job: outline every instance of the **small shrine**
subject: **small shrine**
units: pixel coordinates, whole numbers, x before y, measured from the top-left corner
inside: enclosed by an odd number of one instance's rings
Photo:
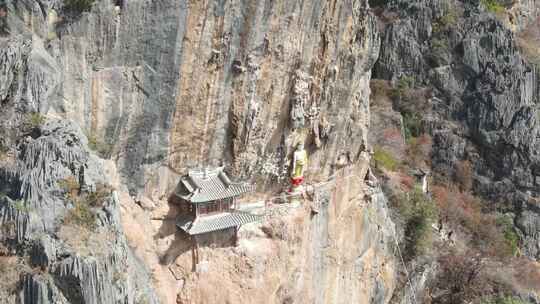
[[[214,232],[221,232],[217,237],[217,242],[221,238],[225,238],[227,234],[233,232],[236,240],[236,234],[241,225],[261,220],[261,216],[256,215],[236,210],[237,205],[236,198],[243,194],[253,190],[253,186],[247,183],[232,182],[223,170],[223,166],[212,169],[190,170],[188,174],[182,177],[175,190],[175,195],[178,199],[181,211],[176,224],[178,228],[190,236],[197,243],[197,236],[208,235]]]

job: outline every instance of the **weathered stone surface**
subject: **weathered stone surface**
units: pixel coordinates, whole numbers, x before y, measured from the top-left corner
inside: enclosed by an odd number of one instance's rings
[[[366,158],[370,72],[381,46],[374,16],[369,12],[367,1],[225,1],[129,0],[119,9],[113,0],[96,1],[88,12],[77,14],[65,10],[64,1],[7,1],[9,38],[1,38],[6,55],[0,69],[2,105],[1,117],[15,161],[0,170],[1,186],[9,194],[0,205],[1,223],[14,222],[16,244],[29,245],[32,264],[43,269],[43,273],[25,275],[20,296],[24,303],[157,303],[146,266],[150,266],[162,303],[172,303],[176,300],[193,303],[221,302],[223,294],[214,282],[223,275],[229,287],[227,297],[237,302],[290,301],[312,303],[388,302],[393,288],[393,258],[386,243],[385,201],[373,200],[369,212],[361,207],[364,196],[357,191],[364,186],[362,177],[354,182],[340,180],[337,191],[329,190],[317,214],[301,213],[302,236],[291,230],[286,240],[276,241],[270,252],[280,254],[253,262],[235,248],[218,248],[202,271],[178,283],[167,262],[188,251],[190,244],[175,233],[173,208],[166,203],[179,174],[194,166],[226,164],[237,177],[257,182],[260,198],[288,183],[290,154],[297,141],[304,141],[310,153],[308,180],[321,181],[355,163],[358,175],[364,175],[368,165]],[[98,183],[111,182],[118,188],[100,207],[91,207],[96,216],[96,232],[62,224],[63,217],[73,209],[57,182],[69,176],[77,177],[83,193],[94,191]],[[47,123],[28,133],[15,131],[26,119],[29,111],[47,115]],[[157,232],[148,210],[140,210],[131,197],[151,197],[160,216]],[[89,150],[85,133],[91,140],[91,145],[109,159],[106,164]],[[230,258],[227,271],[217,272],[212,266]],[[149,265],[141,264],[127,245],[124,233],[137,256]],[[119,203],[125,216],[136,214],[138,219],[120,218]],[[384,217],[379,224],[369,217],[373,214]],[[297,227],[293,217],[282,227]],[[349,242],[349,227],[354,227],[354,241]],[[191,258],[185,253],[176,264]],[[198,281],[197,276],[215,275]],[[319,283],[324,281],[328,288],[321,289]],[[237,277],[240,268],[246,278]],[[269,258],[277,264],[264,263]],[[293,262],[286,259],[294,254]]]
[[[538,68],[531,64],[520,54],[513,33],[477,2],[467,2],[434,0],[430,1],[391,1],[389,8],[399,15],[398,20],[386,26],[379,60],[374,69],[374,77],[396,81],[405,76],[413,77],[416,85],[433,89],[432,110],[436,114],[423,120],[433,137],[434,147],[432,159],[434,168],[443,175],[452,175],[458,162],[466,159],[472,163],[474,168],[475,191],[492,201],[507,203],[515,209],[539,196],[540,138],[539,112],[538,107],[540,87]],[[528,256],[539,258],[540,250],[526,250]],[[530,1],[529,5],[531,10],[538,7],[538,2]],[[526,248],[536,248],[536,244],[525,244]],[[518,220],[522,216],[518,210]]]

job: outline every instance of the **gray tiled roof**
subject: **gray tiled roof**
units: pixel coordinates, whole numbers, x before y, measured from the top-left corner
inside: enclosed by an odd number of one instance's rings
[[[196,235],[225,229],[233,227],[237,227],[248,223],[260,221],[262,216],[252,214],[244,212],[234,211],[236,212],[227,212],[214,215],[198,217],[194,220],[189,218],[179,218],[177,221],[177,226],[184,231],[191,235]]]
[[[176,195],[185,200],[195,203],[202,203],[237,196],[247,192],[252,191],[252,186],[246,183],[232,183],[224,171],[222,166],[215,169],[195,170],[189,171],[188,175],[184,176],[180,181],[176,190]]]

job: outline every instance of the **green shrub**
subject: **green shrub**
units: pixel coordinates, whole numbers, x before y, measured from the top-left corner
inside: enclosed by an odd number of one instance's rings
[[[46,120],[44,116],[39,113],[35,112],[37,113],[30,113],[25,116],[23,124],[24,129],[31,131],[39,128]]]
[[[437,221],[439,212],[436,204],[417,187],[411,191],[397,196],[393,198],[393,203],[405,223],[405,254],[410,258],[427,253],[431,247],[433,235],[431,225]]]
[[[502,232],[503,236],[509,252],[508,251],[507,255],[516,256],[519,250],[519,237],[514,228],[512,221],[512,219],[506,216],[502,216],[497,219],[497,224]]]
[[[13,200],[12,206],[17,210],[24,213],[28,213],[30,210],[30,208],[26,205],[24,201],[18,200],[14,201]]]
[[[95,0],[66,0],[65,3],[65,7],[70,11],[71,11],[79,13],[86,11],[90,11]]]
[[[449,10],[445,15],[438,19],[432,24],[433,32],[436,33],[441,32],[453,27],[456,25],[458,18],[457,13],[453,10]]]
[[[64,218],[64,224],[70,225],[75,225],[92,230],[95,228],[96,214],[91,210],[90,206],[82,202],[76,202],[74,208],[69,210]]]
[[[112,151],[113,145],[105,141],[98,139],[96,135],[92,134],[87,134],[88,142],[88,147],[92,150],[96,152],[100,157],[105,158],[109,158]]]
[[[396,170],[399,164],[398,160],[395,159],[393,155],[389,152],[385,150],[380,147],[375,147],[374,153],[372,158],[375,164],[375,167],[381,167],[388,170],[392,171]]]
[[[505,9],[503,5],[501,0],[480,0],[481,3],[485,6],[487,10],[493,13],[500,13],[504,12]]]
[[[369,4],[371,8],[386,6],[388,4],[389,0],[369,0]]]
[[[422,118],[419,113],[414,112],[412,113],[404,113],[403,116],[403,122],[404,128],[405,138],[408,142],[412,138],[418,137],[423,134]]]

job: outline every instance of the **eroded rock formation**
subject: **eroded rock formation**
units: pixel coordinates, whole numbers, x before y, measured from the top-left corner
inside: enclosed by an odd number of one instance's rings
[[[149,1],[95,1],[88,11],[78,12],[66,8],[67,1],[6,1],[0,62],[2,145],[2,201],[0,212],[9,261],[16,260],[22,276],[6,292],[9,303],[166,303],[251,302],[351,303],[387,303],[392,293],[394,278],[393,253],[389,245],[393,227],[386,215],[386,202],[378,191],[363,185],[370,158],[366,151],[369,116],[369,79],[381,45],[374,15],[369,12],[367,1]],[[167,201],[180,174],[192,167],[223,164],[237,177],[257,183],[257,191],[249,200],[264,200],[282,190],[288,181],[291,150],[300,140],[305,142],[310,154],[308,177],[310,183],[329,181],[333,187],[316,189],[316,196],[295,209],[283,204],[282,211],[258,226],[244,227],[238,247],[203,248],[204,262],[191,269],[190,244],[175,228],[175,206]],[[96,194],[102,182],[116,187],[92,208],[92,229],[68,221],[73,212],[81,212],[79,202],[72,197]],[[59,182],[71,179],[77,181],[76,191]]]

